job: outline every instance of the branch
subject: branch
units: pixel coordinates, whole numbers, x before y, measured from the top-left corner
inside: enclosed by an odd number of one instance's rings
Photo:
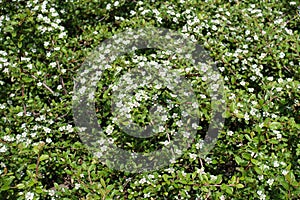
[[[54,91],[45,84],[45,82],[42,83],[44,87],[54,95]],[[36,81],[38,78],[36,76],[32,75],[31,75]]]

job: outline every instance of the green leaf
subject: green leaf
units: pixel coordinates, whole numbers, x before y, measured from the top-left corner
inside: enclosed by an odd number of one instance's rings
[[[239,166],[240,164],[242,167],[245,162],[241,157],[237,156],[235,156],[235,160]]]
[[[263,172],[259,167],[254,167],[254,169],[256,172],[256,173],[260,175],[264,173]]]
[[[49,157],[49,155],[45,154],[44,154],[40,156],[40,161],[47,160]]]
[[[10,189],[10,186],[8,185],[4,185],[0,187],[0,191],[5,191]]]
[[[236,188],[244,188],[244,185],[239,183],[239,184],[236,185]]]
[[[225,190],[225,192],[231,195],[232,193],[233,195],[233,188],[227,185],[223,184],[221,186],[222,191],[223,190]]]
[[[33,148],[34,153],[37,154],[38,154],[40,150],[39,151],[39,146],[37,145],[36,144]]]
[[[248,141],[252,141],[252,140],[247,133],[246,135],[245,133],[245,137]]]
[[[29,169],[35,169],[36,168],[36,164],[31,164],[26,167]]]
[[[22,44],[23,46],[22,42],[18,42],[17,46],[19,47],[17,48],[22,48]]]
[[[25,188],[25,184],[21,183],[22,184],[18,184],[15,186],[19,189],[21,189]]]
[[[22,79],[25,83],[29,83],[33,81],[33,79],[29,77],[23,77]]]
[[[109,191],[113,189],[114,187],[114,185],[108,185],[107,187],[107,191],[108,189]]]
[[[288,182],[283,178],[281,177],[278,179],[280,184],[284,187],[285,190],[289,190],[289,186]]]
[[[254,165],[259,165],[260,164],[259,161],[255,160],[257,159],[252,158],[251,161]]]
[[[31,179],[31,180],[27,182],[27,187],[31,187],[36,183],[34,179]]]
[[[215,182],[216,184],[220,184],[222,181],[222,176],[217,176],[217,178]]]
[[[106,188],[106,184],[104,180],[104,179],[101,178],[100,180],[101,184],[104,188]]]
[[[296,181],[295,176],[291,170],[285,177],[288,182],[292,185],[296,187],[299,186],[299,183]]]
[[[11,26],[6,26],[3,28],[4,32],[13,32],[14,30],[15,29]]]
[[[275,139],[271,139],[268,141],[272,144],[278,144],[279,142],[279,141]]]
[[[251,158],[251,154],[249,153],[242,153],[242,157],[246,159],[246,160],[250,160]]]
[[[270,126],[271,131],[272,130],[280,129],[282,126],[283,125],[279,122],[271,122],[269,128]]]

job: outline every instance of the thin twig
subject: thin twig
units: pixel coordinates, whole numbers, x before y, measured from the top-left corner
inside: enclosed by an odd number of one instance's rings
[[[40,160],[40,151],[39,151],[36,165],[36,175],[35,179],[37,182],[38,178],[38,171]]]
[[[21,90],[22,94],[22,98],[24,98],[25,94],[24,89],[25,91],[24,86],[23,84],[22,87],[22,92]],[[26,114],[26,104],[23,103],[23,108],[24,112],[23,110],[25,116]]]
[[[67,94],[67,90],[66,90],[64,82],[62,76],[60,76],[60,80],[63,88],[64,94],[65,96]],[[57,64],[59,71],[60,69],[60,65],[58,60],[56,60],[56,64]]]
[[[199,158],[201,169],[203,168],[203,163],[201,158]]]
[[[42,83],[44,87],[54,95],[54,91],[45,84],[45,82]],[[32,75],[31,75],[36,81],[38,78],[36,76]]]
[[[92,179],[91,181],[90,171],[88,169],[88,178],[91,185],[93,184]]]

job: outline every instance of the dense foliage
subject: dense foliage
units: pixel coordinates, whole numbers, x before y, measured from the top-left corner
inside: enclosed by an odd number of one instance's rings
[[[180,0],[160,1],[148,0],[144,1],[126,0],[121,1],[71,0],[66,1],[50,0],[46,1],[32,0],[24,1],[10,0],[0,0],[0,180],[0,199],[184,199],[300,199],[300,193],[300,108],[300,32],[300,2],[275,0],[267,1]],[[116,59],[103,78],[99,82],[96,96],[96,106],[98,122],[111,133],[117,143],[125,149],[135,151],[150,151],[166,144],[167,138],[162,127],[159,137],[141,140],[126,136],[116,125],[110,112],[111,86],[122,72],[140,64],[153,61],[166,65],[174,64],[193,85],[198,98],[203,119],[197,137],[197,141],[179,158],[163,169],[145,173],[130,173],[114,170],[104,165],[85,148],[77,133],[72,114],[72,98],[75,74],[91,51],[104,40],[129,28],[147,27],[148,26],[163,27],[189,34],[209,51],[225,81],[226,102],[225,123],[216,145],[210,153],[202,157],[197,153],[202,147],[201,139],[207,128],[210,107],[208,95],[201,93],[204,87],[203,80],[196,76],[189,76],[189,72],[196,73],[183,62],[163,51],[142,51]],[[152,90],[144,90],[141,106],[135,109],[132,113],[135,122],[142,124],[147,122],[147,110],[154,99],[159,104],[165,104],[170,95],[158,87]],[[177,110],[172,110],[172,115],[176,115]]]

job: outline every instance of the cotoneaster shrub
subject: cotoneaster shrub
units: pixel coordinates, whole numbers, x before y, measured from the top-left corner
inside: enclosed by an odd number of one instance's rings
[[[300,37],[299,33],[300,21],[300,1],[193,1],[94,1],[90,0],[58,1],[8,1],[2,0],[0,8],[0,114],[0,199],[214,199],[300,199],[300,176],[299,111]],[[188,76],[189,69],[186,64],[175,58],[171,60],[193,84],[202,106],[200,110],[203,115],[203,129],[199,128],[198,139],[182,157],[161,170],[140,174],[133,174],[115,171],[100,163],[83,145],[74,126],[72,111],[72,97],[74,76],[88,54],[104,40],[129,28],[147,27],[146,26],[163,27],[189,34],[209,51],[225,81],[226,102],[225,125],[213,150],[208,155],[198,155],[202,147],[201,139],[210,117],[209,112],[210,108],[208,95],[203,93],[203,80],[196,76]],[[96,106],[99,123],[115,136],[116,141],[126,149],[138,151],[147,151],[166,144],[166,138],[163,132],[160,138],[141,141],[128,137],[115,127],[110,111],[110,85],[119,78],[113,75],[119,70],[127,71],[127,65],[138,66],[141,62],[163,60],[169,56],[166,51],[144,51],[116,60],[103,79],[99,81],[96,97]],[[142,124],[147,122],[147,106],[151,105],[151,101],[142,101],[142,106],[134,111],[134,120]],[[162,102],[168,100],[169,94],[156,88],[145,94],[151,99],[159,98]]]

